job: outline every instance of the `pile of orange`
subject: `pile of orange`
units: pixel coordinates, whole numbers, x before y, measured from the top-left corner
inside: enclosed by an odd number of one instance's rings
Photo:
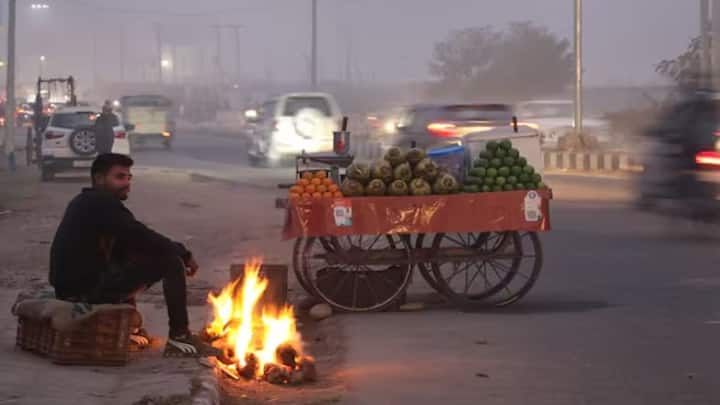
[[[295,185],[291,187],[289,197],[291,200],[304,199],[337,198],[344,197],[338,187],[327,175],[327,171],[317,171],[315,172],[305,171]]]

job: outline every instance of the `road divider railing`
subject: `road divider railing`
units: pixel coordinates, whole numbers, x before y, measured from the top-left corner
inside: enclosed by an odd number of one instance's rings
[[[543,151],[544,159],[545,169],[550,171],[555,170],[602,172],[632,172],[641,171],[642,167],[631,153],[620,151],[586,152],[572,151]]]
[[[605,173],[614,172],[635,172],[642,171],[642,167],[637,158],[631,153],[624,151],[595,151],[591,152],[579,151],[559,151],[543,150],[544,165],[545,171],[569,171]],[[381,143],[371,138],[358,136],[352,138],[351,152],[357,160],[364,161],[374,160],[382,157],[387,147]]]

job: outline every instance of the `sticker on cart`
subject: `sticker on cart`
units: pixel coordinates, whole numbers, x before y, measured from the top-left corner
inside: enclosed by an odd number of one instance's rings
[[[535,222],[539,221],[542,217],[541,206],[542,200],[536,191],[529,191],[526,195],[524,202],[524,211],[525,221],[530,222]]]
[[[333,214],[336,226],[341,227],[348,227],[352,226],[352,204],[350,200],[336,200],[333,207]]]

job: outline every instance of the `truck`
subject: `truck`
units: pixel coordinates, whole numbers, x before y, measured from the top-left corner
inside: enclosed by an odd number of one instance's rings
[[[175,121],[172,101],[168,98],[161,95],[147,94],[121,97],[119,101],[119,109],[125,123],[131,124],[134,128],[128,135],[131,148],[141,145],[152,143],[160,144],[167,149],[171,148],[173,140],[175,136]]]

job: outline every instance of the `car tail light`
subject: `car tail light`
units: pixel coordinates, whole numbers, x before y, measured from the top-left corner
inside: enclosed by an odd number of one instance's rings
[[[427,130],[432,134],[439,137],[453,137],[458,134],[457,125],[450,123],[437,122],[439,123],[431,123],[427,126]]]
[[[127,136],[126,132],[122,131],[118,132],[115,132],[115,135],[114,135],[116,139],[125,139]]]
[[[49,140],[54,139],[58,139],[63,137],[65,135],[62,133],[49,131],[45,133],[45,138]]]
[[[695,157],[695,161],[698,165],[707,166],[720,166],[720,152],[712,151],[705,151],[697,153]]]
[[[716,130],[715,132],[714,130],[714,134],[716,137],[720,137],[720,130]]]

